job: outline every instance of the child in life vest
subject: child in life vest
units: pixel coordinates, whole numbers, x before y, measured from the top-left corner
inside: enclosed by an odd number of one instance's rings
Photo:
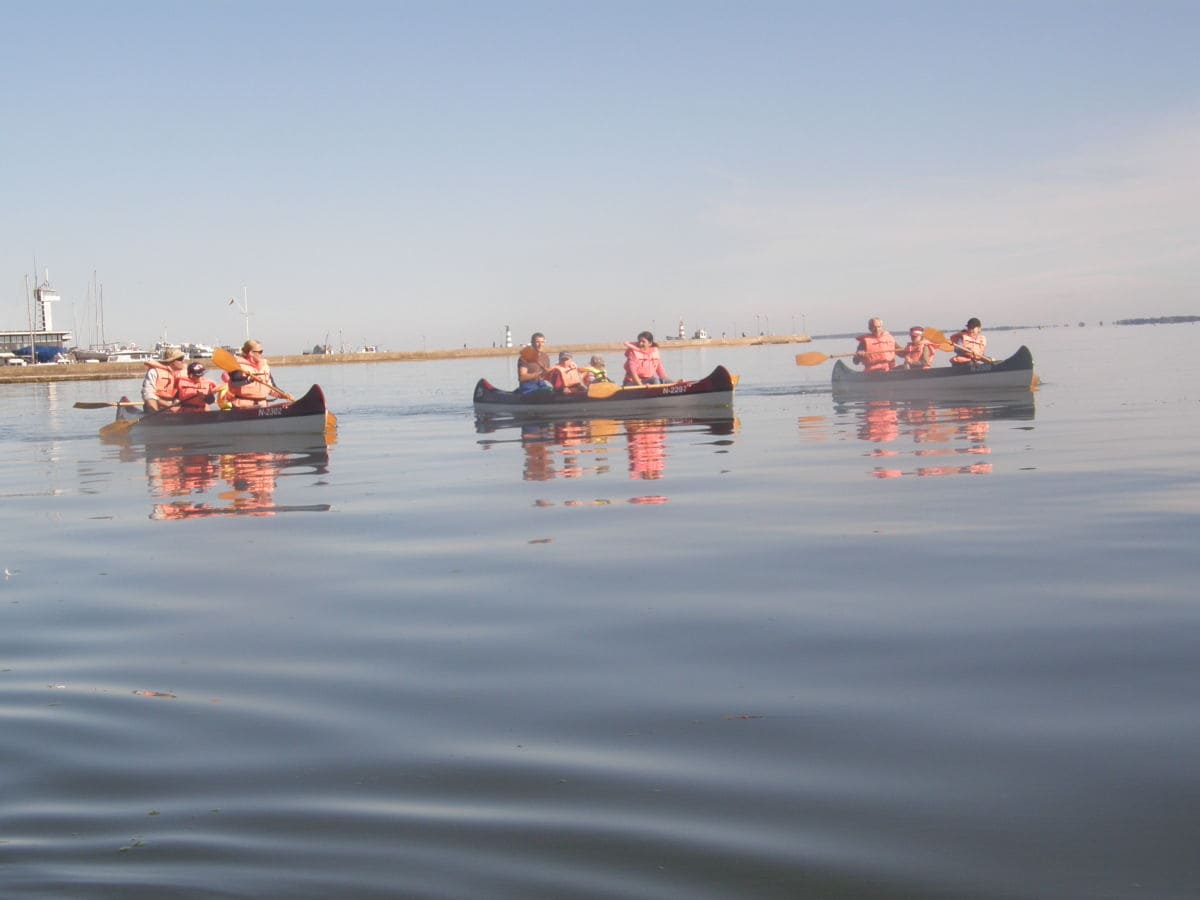
[[[931,368],[936,349],[934,345],[924,340],[924,329],[919,326],[910,327],[910,340],[901,352],[905,367],[912,369],[926,369]]]
[[[558,364],[549,370],[549,378],[555,390],[567,393],[578,393],[584,389],[583,370],[578,367],[569,352],[563,350],[559,355]]]
[[[187,366],[186,374],[178,379],[176,393],[180,412],[189,413],[204,412],[208,404],[215,402],[218,392],[222,390],[213,382],[204,378],[205,368],[201,362],[193,362]]]
[[[599,383],[610,382],[611,380],[607,374],[605,361],[603,357],[599,355],[593,355],[590,360],[589,365],[582,368],[585,386],[594,383]]]

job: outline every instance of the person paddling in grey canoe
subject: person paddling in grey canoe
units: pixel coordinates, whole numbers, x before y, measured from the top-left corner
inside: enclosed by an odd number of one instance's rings
[[[891,370],[895,365],[895,358],[898,352],[896,342],[893,336],[885,330],[882,319],[876,317],[868,320],[868,333],[861,335],[857,338],[858,344],[853,361],[864,366],[864,370],[870,372]]]
[[[963,330],[953,335],[949,339],[955,350],[955,355],[950,361],[953,366],[975,366],[981,363],[989,363],[993,361],[986,356],[987,339],[982,333],[981,321],[977,318],[972,317],[967,322]]]

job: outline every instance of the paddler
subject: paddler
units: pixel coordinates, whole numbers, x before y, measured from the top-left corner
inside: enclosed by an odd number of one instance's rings
[[[145,360],[147,370],[142,387],[143,407],[145,413],[175,408],[178,382],[186,363],[185,355],[177,348],[167,348],[159,360]]]
[[[228,372],[224,377],[228,384],[229,401],[233,408],[250,408],[267,404],[272,397],[291,398],[276,386],[267,360],[264,355],[261,343],[253,339],[248,339],[242,346],[241,354],[235,358],[241,370],[246,376],[246,380],[233,379]]]
[[[863,365],[866,372],[886,371],[894,369],[897,346],[894,337],[884,329],[882,318],[870,318],[868,324],[868,333],[858,337],[858,346],[852,361]]]
[[[530,344],[520,351],[517,364],[518,388],[519,393],[531,393],[544,390],[551,391],[555,388],[549,379],[551,365],[548,356],[544,351],[545,338],[542,333],[536,332],[531,335]]]
[[[967,322],[963,330],[952,335],[949,339],[956,352],[950,363],[956,366],[969,366],[976,365],[982,362],[992,362],[986,355],[987,338],[982,333],[981,321],[973,316]]]

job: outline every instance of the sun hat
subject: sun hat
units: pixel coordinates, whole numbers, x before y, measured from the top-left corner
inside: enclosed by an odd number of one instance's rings
[[[171,348],[164,351],[160,361],[168,363],[175,361],[184,359],[185,357],[181,350],[177,348]]]
[[[198,376],[205,373],[205,366],[199,362],[194,362],[189,365],[187,370],[190,376]]]

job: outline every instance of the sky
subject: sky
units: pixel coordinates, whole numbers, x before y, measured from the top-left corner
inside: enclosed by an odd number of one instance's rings
[[[271,354],[297,353],[316,344],[401,350],[489,346],[544,331],[550,344],[622,341],[647,328],[660,336],[702,328],[715,335],[853,332],[878,315],[897,333],[914,323],[954,329],[974,315],[987,325],[1059,324],[1200,311],[1200,3],[1147,0],[876,2],[584,0],[476,2],[256,2],[249,0],[0,3],[6,50],[0,56],[0,330],[28,326],[27,280],[46,275],[62,297],[52,315],[84,347],[101,337],[92,283],[102,285],[105,341],[241,343],[248,328]]]

